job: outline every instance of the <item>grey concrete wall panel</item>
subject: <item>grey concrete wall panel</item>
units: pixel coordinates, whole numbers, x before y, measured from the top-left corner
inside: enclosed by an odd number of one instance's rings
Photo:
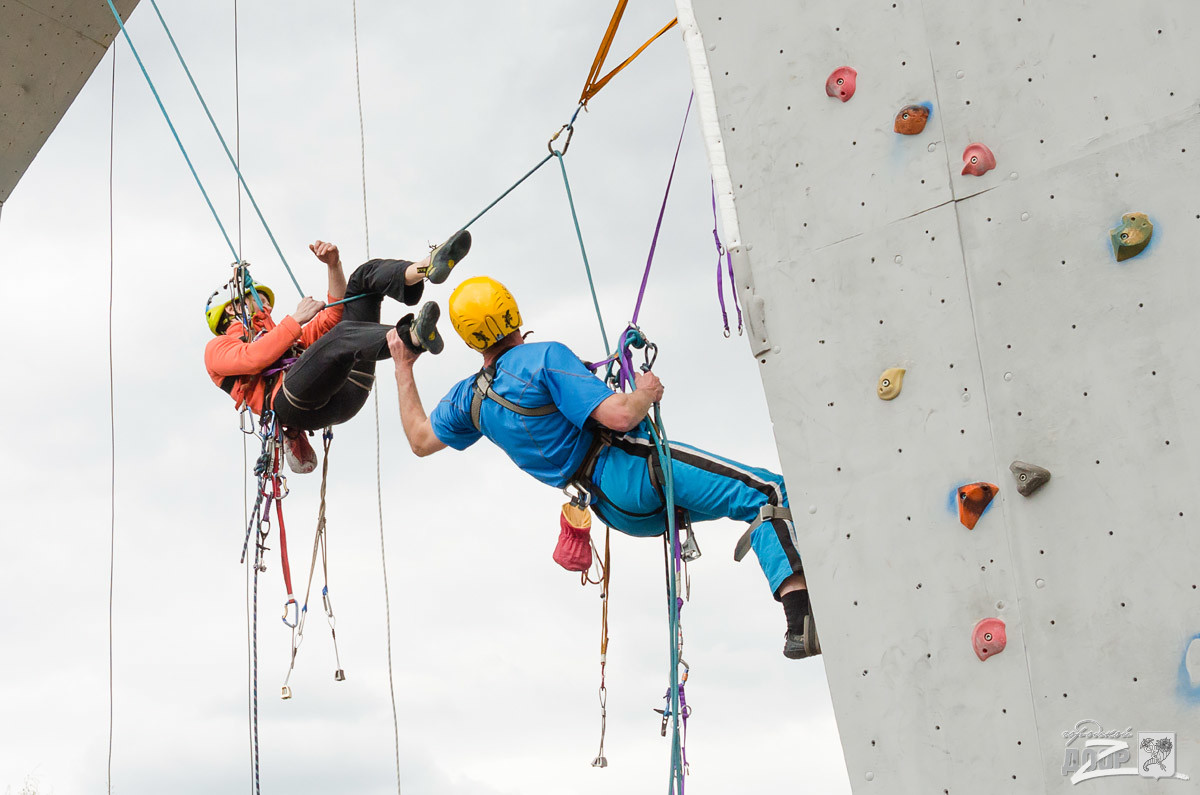
[[[1171,2],[957,2],[731,3],[677,0],[726,229],[735,229],[738,291],[758,312],[749,348],[759,360],[825,651],[823,658],[855,793],[1073,792],[1064,733],[1089,718],[1112,730],[1176,731],[1179,773],[1200,775],[1200,543],[1194,522],[1200,514],[1200,425],[1191,406],[1200,388],[1200,355],[1192,343],[1200,276],[1192,260],[1200,247],[1200,4]],[[1155,226],[1152,241],[1140,255],[1117,263],[1108,234],[1130,212],[1145,212]],[[959,524],[952,491],[975,480],[994,483],[1001,491],[972,531]],[[1124,774],[1079,783],[1089,792],[1147,793],[1174,786],[1138,776],[1136,733]],[[988,616],[1005,621],[1008,647],[981,663],[972,647],[972,629]],[[1022,497],[1009,467],[1016,459],[1047,468],[1054,477],[1036,493]],[[923,133],[901,137],[891,127],[900,107],[924,102],[934,111]],[[825,96],[825,77],[843,64],[858,70],[856,93],[846,104]],[[983,176],[962,176],[962,150],[975,141],[994,151],[998,167]],[[907,369],[902,393],[889,402],[875,394],[879,375],[891,366]]]
[[[0,0],[0,168],[0,203],[6,201],[19,180],[103,56],[119,29],[105,0]],[[116,0],[115,4],[124,19],[128,18],[138,0]]]

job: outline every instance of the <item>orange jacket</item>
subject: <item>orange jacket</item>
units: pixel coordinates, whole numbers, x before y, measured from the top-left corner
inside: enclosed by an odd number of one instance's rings
[[[209,341],[205,349],[205,365],[210,377],[216,385],[228,391],[238,407],[247,404],[255,414],[261,414],[265,389],[264,381],[258,376],[284,355],[294,345],[303,350],[333,328],[342,316],[342,305],[324,308],[309,322],[302,327],[291,315],[286,316],[279,324],[275,324],[269,314],[256,313],[250,321],[256,332],[266,332],[251,342],[243,342],[244,326],[239,322],[231,322],[223,334]],[[283,381],[280,377],[274,384],[272,398],[278,391]],[[229,378],[236,379],[230,384],[226,383]],[[327,301],[338,300],[330,296]]]

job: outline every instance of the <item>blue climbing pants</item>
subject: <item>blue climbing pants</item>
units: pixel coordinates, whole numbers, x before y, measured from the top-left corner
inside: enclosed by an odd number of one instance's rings
[[[746,522],[756,520],[763,505],[789,506],[782,477],[767,470],[748,466],[684,444],[670,442],[675,503],[689,512],[694,523],[724,517]],[[603,521],[618,530],[634,536],[656,536],[666,531],[666,516],[663,498],[651,479],[651,467],[656,458],[654,443],[644,425],[626,434],[615,435],[597,457],[591,480],[596,490],[592,506]],[[787,520],[775,519],[756,526],[751,536],[752,548],[774,596],[784,579],[794,573],[802,573],[801,559],[795,544],[793,523]]]

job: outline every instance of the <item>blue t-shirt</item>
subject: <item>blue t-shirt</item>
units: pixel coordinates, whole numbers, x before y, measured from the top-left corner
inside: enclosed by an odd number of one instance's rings
[[[480,417],[483,434],[503,450],[523,470],[548,485],[562,487],[581,464],[593,439],[592,431],[584,429],[590,414],[613,393],[602,380],[593,375],[569,348],[558,342],[538,342],[519,345],[502,354],[497,361],[493,392],[525,408],[536,408],[553,403],[559,411],[543,416],[524,416],[505,408],[493,400],[483,400]],[[470,414],[475,374],[457,383],[433,411],[430,418],[437,439],[458,450],[466,449],[482,436],[472,423]]]

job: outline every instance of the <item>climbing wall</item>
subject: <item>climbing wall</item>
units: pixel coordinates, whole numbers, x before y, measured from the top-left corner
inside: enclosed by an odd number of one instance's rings
[[[7,200],[16,184],[103,56],[119,29],[106,0],[0,0],[0,123],[0,206]],[[115,5],[123,18],[128,18],[139,0],[114,0]]]
[[[963,3],[950,0],[742,3],[678,0],[704,131],[750,328],[749,350],[759,360],[807,571],[847,767],[855,793],[1042,793],[1072,789],[1127,793],[1191,787],[1149,776],[1200,776],[1200,424],[1200,354],[1196,345],[1200,238],[1200,4],[1162,0]],[[1164,765],[1140,765],[1141,740],[1160,741],[1173,732]],[[1086,747],[1089,740],[1115,743],[1119,750],[1096,763],[1105,746]]]

